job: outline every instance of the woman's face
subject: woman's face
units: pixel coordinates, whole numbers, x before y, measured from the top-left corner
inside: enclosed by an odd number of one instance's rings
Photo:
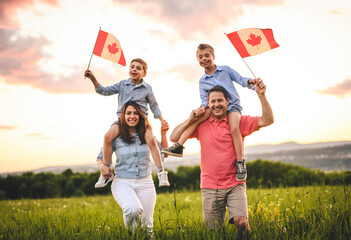
[[[125,119],[126,123],[129,127],[136,127],[139,122],[139,116],[140,118],[138,111],[132,106],[128,106],[126,109],[125,115]]]

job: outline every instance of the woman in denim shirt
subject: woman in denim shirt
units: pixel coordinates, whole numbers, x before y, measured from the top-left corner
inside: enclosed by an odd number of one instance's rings
[[[158,170],[158,175],[160,186],[169,186],[167,173],[163,168],[161,159],[160,150],[154,137],[151,130],[151,126],[138,104],[133,101],[129,101],[122,108],[119,124],[120,131],[119,135],[113,142],[113,150],[117,156],[117,161],[115,169],[116,176],[111,185],[111,191],[116,201],[122,209],[124,222],[125,226],[135,228],[140,219],[142,224],[152,231],[153,225],[153,214],[156,201],[156,193],[154,183],[151,174],[151,162],[149,157],[150,151]],[[100,153],[97,161],[102,175],[107,179],[114,175],[110,167],[110,163],[104,162],[102,158],[102,153]]]

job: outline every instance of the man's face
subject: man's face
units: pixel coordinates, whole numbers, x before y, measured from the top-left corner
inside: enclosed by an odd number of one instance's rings
[[[229,99],[226,99],[223,94],[222,92],[216,92],[218,91],[214,92],[211,92],[208,98],[208,105],[210,109],[212,116],[218,120],[222,119],[223,118],[227,115],[227,107],[229,103]]]

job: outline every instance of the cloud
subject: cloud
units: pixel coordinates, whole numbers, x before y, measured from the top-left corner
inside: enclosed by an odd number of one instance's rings
[[[43,49],[51,43],[43,37],[38,38],[28,37],[19,37],[15,40],[11,40],[13,35],[15,35],[15,31],[0,29],[0,76],[4,79],[7,84],[13,84],[26,85],[52,93],[85,93],[92,92],[93,88],[89,80],[84,78],[83,76],[86,66],[69,66],[73,69],[73,73],[68,76],[64,76],[63,74],[55,74],[43,72],[40,65],[41,61],[46,61],[52,57],[44,53]],[[96,69],[100,74],[98,75],[99,79],[111,79],[112,77]],[[117,75],[122,76],[126,74],[121,69],[117,69]]]
[[[344,97],[348,95],[351,95],[351,79],[347,79],[342,82],[335,85],[336,86],[329,87],[323,90],[317,90],[317,92],[322,94],[333,95],[337,96]]]
[[[31,133],[24,135],[28,137],[34,137],[41,136],[44,134],[40,133]]]
[[[17,128],[17,126],[3,125],[1,127],[0,125],[0,130],[13,130]]]
[[[166,74],[177,74],[178,76],[186,81],[191,82],[195,82],[197,83],[204,73],[204,70],[197,64],[180,64],[175,66],[166,72],[168,73]]]
[[[18,9],[23,9],[30,6],[34,5],[35,0],[13,0],[7,1],[3,0],[1,1],[0,2],[0,29],[12,29],[17,28],[18,24],[13,18],[13,17]],[[57,6],[59,0],[39,0],[39,2],[42,2],[50,5]]]
[[[220,27],[229,23],[229,22],[242,14],[242,6],[247,5],[274,5],[283,4],[284,0],[239,0],[235,1],[231,0],[166,0],[151,0],[147,1],[143,0],[116,0],[115,2],[129,7],[140,14],[153,18],[159,21],[168,24],[178,31],[179,34],[184,38],[188,39],[195,35],[204,34],[208,34],[214,31]]]
[[[24,135],[27,137],[33,137],[39,140],[50,140],[54,139],[52,137],[44,136],[43,133],[31,133]]]

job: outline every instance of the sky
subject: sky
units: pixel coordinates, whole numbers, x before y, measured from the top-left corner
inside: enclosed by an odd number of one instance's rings
[[[144,80],[152,87],[163,116],[170,124],[168,136],[174,127],[186,119],[192,110],[200,106],[198,82],[204,72],[196,60],[196,48],[201,43],[208,43],[215,48],[215,64],[230,66],[243,76],[254,77],[225,34],[246,28],[271,28],[280,47],[256,56],[244,58],[254,75],[263,79],[267,86],[267,96],[275,115],[275,123],[245,138],[245,146],[260,144],[275,144],[292,141],[304,143],[351,140],[351,1],[344,0],[143,0],[5,0],[0,3],[0,172],[25,171],[49,166],[86,164],[94,162],[102,144],[104,135],[116,118],[117,96],[104,97],[96,94],[91,81],[83,77],[91,56],[99,28],[114,35],[120,41],[127,63],[126,67],[96,56],[92,57],[90,68],[102,85],[107,86],[128,78],[128,65],[133,58],[143,58],[148,64],[148,72]],[[255,92],[234,84],[240,96],[244,115],[261,115],[260,103]],[[199,153],[199,143],[193,139],[185,143],[184,155]],[[155,136],[159,138],[160,121],[149,115]]]

